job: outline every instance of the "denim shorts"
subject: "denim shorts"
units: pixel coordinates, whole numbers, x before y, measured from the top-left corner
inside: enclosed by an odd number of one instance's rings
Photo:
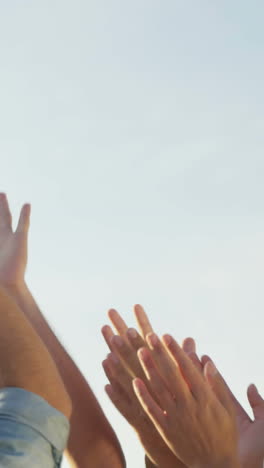
[[[44,399],[37,395],[22,389],[13,387],[9,387],[0,389],[0,467],[25,468],[56,468],[61,466],[62,454],[67,444],[70,426],[68,419],[61,413],[57,410],[49,405]]]

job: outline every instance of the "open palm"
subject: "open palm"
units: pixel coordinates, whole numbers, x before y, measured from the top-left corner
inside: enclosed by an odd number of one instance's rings
[[[30,211],[30,205],[27,204],[22,207],[17,227],[17,228],[14,232],[12,228],[12,219],[7,199],[5,194],[0,194],[0,284],[17,284],[23,281],[27,262],[27,244],[29,223]]]

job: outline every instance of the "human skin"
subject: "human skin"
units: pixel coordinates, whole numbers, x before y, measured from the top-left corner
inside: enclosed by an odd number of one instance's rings
[[[17,387],[34,393],[46,400],[52,406],[61,412],[69,419],[71,414],[71,402],[56,366],[53,361],[50,354],[41,340],[18,306],[3,287],[0,287],[0,388]]]
[[[112,394],[110,397],[117,408],[134,428],[138,434],[139,438],[150,458],[146,458],[147,466],[157,466],[158,458],[149,449],[144,440],[144,426],[140,424],[140,420],[135,423],[132,412],[135,406],[136,415],[139,411],[133,400],[133,395],[127,387],[129,381],[132,382],[132,376],[136,375],[138,367],[138,361],[135,355],[137,350],[142,346],[148,345],[146,338],[148,334],[154,330],[145,311],[140,305],[135,305],[134,310],[141,336],[133,329],[134,339],[130,334],[131,331],[117,311],[112,308],[109,312],[109,317],[116,331],[125,340],[125,345],[118,350],[114,343],[114,332],[108,325],[104,326],[102,330],[105,339],[111,351],[121,358],[119,365],[116,365],[107,358],[106,360],[112,369],[111,379]],[[253,419],[249,416],[234,396],[227,384],[221,375],[223,384],[232,400],[235,411],[239,436],[239,458],[242,468],[263,468],[264,448],[263,442],[264,426],[264,402],[254,385],[250,385],[248,389],[248,399],[254,415]],[[200,361],[196,353],[195,341],[191,338],[187,338],[183,342],[182,348],[202,375],[206,363],[212,359],[208,356],[203,356]],[[153,442],[157,443],[157,431],[153,431],[153,424],[152,429],[148,431],[148,435],[152,434],[154,438]],[[126,371],[129,375],[124,385],[124,371]],[[130,393],[130,400],[124,398],[124,393]],[[120,363],[123,367],[123,371],[120,372]],[[168,368],[168,374],[172,369]],[[157,447],[153,443],[151,447]],[[116,381],[118,385],[113,385]],[[128,400],[131,404],[126,404]],[[131,345],[130,349],[127,344]],[[106,387],[108,392],[109,386]]]
[[[109,468],[109,464],[114,468],[123,468],[125,464],[124,456],[117,438],[87,382],[79,369],[61,344],[42,314],[25,281],[25,274],[27,263],[28,237],[30,214],[30,205],[24,205],[21,211],[17,229],[13,232],[12,225],[12,219],[5,193],[0,195],[0,283],[19,306],[37,334],[45,344],[59,371],[73,405],[71,420],[71,430],[66,455],[72,467],[84,468],[92,466],[99,468]]]
[[[113,330],[108,326],[102,327],[102,332],[106,342],[112,352],[107,357],[103,363],[103,367],[110,383],[105,389],[112,402],[118,410],[134,429],[146,453],[145,462],[147,468],[157,467],[162,468],[185,468],[185,465],[174,455],[166,444],[162,439],[149,417],[143,412],[133,390],[132,381],[134,377],[139,376],[146,382],[145,377],[136,354],[138,349],[147,344],[144,338],[152,328],[143,309],[138,305],[136,309],[136,316],[143,336],[139,335],[135,329],[128,328],[121,316],[113,308],[109,312],[109,316],[119,335],[115,336]]]
[[[138,352],[139,359],[148,381],[148,389],[142,379],[137,378],[133,380],[134,390],[142,406],[152,421],[162,438],[174,454],[189,468],[240,468],[238,457],[238,438],[234,407],[230,397],[216,369],[210,360],[205,366],[204,373],[206,380],[214,382],[214,392],[210,387],[189,358],[173,338],[169,334],[163,337],[163,347],[156,334],[150,333],[147,338],[153,354],[154,360],[148,348],[141,348]],[[155,362],[157,355],[160,365],[167,360],[167,351],[175,363],[174,370],[165,376],[161,375]]]

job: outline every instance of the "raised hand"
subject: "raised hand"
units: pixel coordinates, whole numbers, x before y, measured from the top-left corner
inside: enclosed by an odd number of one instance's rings
[[[30,205],[26,204],[22,207],[17,227],[14,232],[12,228],[12,219],[6,195],[2,193],[0,195],[0,283],[8,286],[17,285],[23,282],[27,263],[27,245],[29,224],[30,212]]]
[[[254,414],[254,419],[252,420],[234,396],[220,374],[222,384],[232,400],[236,416],[239,435],[239,457],[242,468],[263,468],[264,450],[263,439],[264,435],[264,401],[258,393],[255,387],[251,385],[248,390],[248,398]],[[116,352],[119,356],[120,360],[131,376],[142,376],[141,369],[138,370],[138,361],[135,357],[134,351],[147,344],[151,345],[150,341],[147,343],[146,336],[154,330],[144,310],[141,306],[137,305],[135,308],[135,314],[142,337],[137,334],[136,330],[129,329],[119,314],[114,310],[109,311],[109,317],[118,333],[124,340],[128,346],[123,348],[123,352],[128,354],[123,360],[115,345],[111,343],[114,333],[112,329],[107,326],[103,328],[103,334],[111,350]],[[186,338],[183,343],[182,347],[202,376],[203,374],[203,369],[208,361],[212,361],[209,356],[203,356],[200,361],[196,353],[195,341],[191,338]],[[163,376],[166,380],[166,368],[167,370],[167,375],[170,375],[171,367],[168,368],[168,363],[161,369],[162,366],[156,352],[155,362]],[[162,343],[158,342],[158,346]]]
[[[103,367],[111,385],[106,385],[106,392],[115,406],[136,431],[148,457],[154,465],[163,468],[185,468],[185,466],[171,451],[162,439],[151,421],[142,409],[133,390],[132,381],[134,377],[139,376],[146,382],[147,381],[140,365],[137,355],[137,350],[146,345],[144,338],[137,333],[136,329],[128,328],[121,316],[114,310],[109,310],[109,316],[119,334],[115,336],[112,329],[108,326],[103,327],[102,332],[111,352],[103,363]],[[135,306],[135,313],[141,330],[144,337],[152,330],[152,328],[144,311],[141,306]]]
[[[234,396],[224,379],[222,377],[222,381],[233,402],[236,415],[239,437],[239,458],[242,468],[263,468],[264,458],[264,401],[253,384],[250,385],[247,392],[249,402],[253,412],[254,419],[252,420]],[[201,360],[203,366],[205,366],[207,362],[212,360],[209,356],[203,356]],[[214,385],[212,385],[212,389],[214,390]]]
[[[143,380],[136,378],[133,382],[135,392],[142,406],[166,443],[177,457],[190,468],[194,467],[201,468],[239,468],[236,423],[233,403],[220,376],[211,361],[205,364],[205,377],[211,385],[208,385],[199,371],[177,343],[169,335],[165,335],[163,340],[166,350],[160,344],[158,337],[152,333],[147,338],[152,348],[152,355],[147,348],[142,348],[138,353],[141,364],[148,380],[148,385],[155,397],[153,398]],[[160,364],[166,365],[167,358],[166,351],[170,353],[174,366],[174,372],[165,378],[160,373],[152,357],[156,360],[157,354]],[[209,387],[214,386],[214,391]]]
[[[131,376],[114,353],[110,353],[105,361],[103,361],[103,366],[110,383],[105,389],[109,397],[116,408],[136,431],[142,445],[149,460],[156,466],[163,468],[183,468],[184,466],[175,456],[170,450],[166,444],[159,435],[152,422],[142,408],[133,390]]]

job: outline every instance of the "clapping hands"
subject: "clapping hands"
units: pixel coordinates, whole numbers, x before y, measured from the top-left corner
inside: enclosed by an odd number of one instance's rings
[[[183,349],[167,334],[161,342],[156,336],[146,314],[141,306],[135,306],[135,313],[142,336],[137,333],[135,329],[129,329],[119,314],[113,310],[109,311],[109,316],[119,335],[114,335],[113,330],[108,326],[103,327],[103,334],[112,352],[104,362],[104,368],[111,384],[106,387],[108,394],[117,408],[136,430],[148,456],[154,466],[181,468],[185,466],[206,467],[225,467],[262,468],[263,452],[264,414],[264,402],[254,386],[250,386],[248,392],[249,401],[253,409],[255,418],[253,422],[236,399],[209,357],[205,356],[200,360],[196,354],[194,341],[189,338],[183,341]]]

